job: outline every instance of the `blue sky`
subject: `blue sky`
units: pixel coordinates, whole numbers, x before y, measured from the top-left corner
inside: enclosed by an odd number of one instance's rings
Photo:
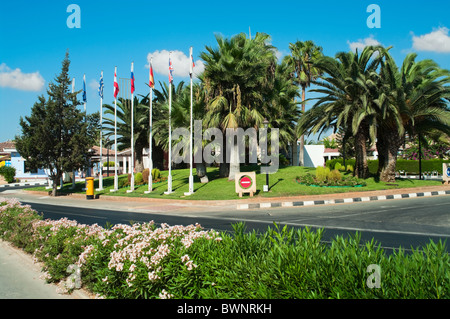
[[[114,67],[118,67],[118,77],[130,77],[130,66],[133,61],[137,94],[148,94],[148,58],[152,55],[156,81],[167,81],[165,50],[174,52],[175,81],[188,81],[188,64],[184,62],[189,54],[189,47],[193,45],[197,71],[201,70],[200,52],[207,46],[215,46],[215,33],[230,37],[241,32],[263,32],[269,34],[280,57],[288,53],[289,43],[299,40],[312,40],[323,48],[324,54],[333,56],[340,51],[347,51],[365,44],[380,43],[386,46],[394,46],[391,52],[399,65],[408,52],[417,52],[420,59],[432,58],[444,68],[450,69],[450,2],[441,0],[417,1],[357,0],[329,1],[283,1],[188,1],[132,0],[128,1],[110,0],[87,1],[83,0],[1,1],[0,8],[0,142],[13,138],[20,133],[19,118],[30,114],[32,107],[38,96],[46,93],[45,89],[60,71],[65,52],[69,50],[71,63],[70,76],[76,78],[76,90],[82,89],[82,77],[86,73],[87,91],[87,112],[91,113],[100,110],[100,102],[97,92],[97,84],[102,70],[104,71],[105,103],[113,102],[113,89]],[[370,4],[377,4],[380,8],[381,28],[369,28],[366,21],[370,14],[366,10]],[[66,12],[69,4],[77,4],[80,9],[81,28],[69,28],[66,21],[73,12]]]

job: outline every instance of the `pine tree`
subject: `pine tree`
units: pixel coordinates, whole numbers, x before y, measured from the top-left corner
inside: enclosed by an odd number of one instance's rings
[[[16,149],[26,161],[29,167],[35,169],[43,168],[48,170],[49,177],[53,182],[52,196],[56,196],[56,189],[63,172],[71,171],[86,167],[88,162],[89,138],[87,132],[87,124],[83,113],[77,107],[80,103],[75,95],[80,92],[71,93],[70,87],[69,68],[70,62],[68,52],[64,58],[61,73],[55,79],[55,83],[50,83],[47,92],[48,97],[40,96],[31,111],[31,115],[20,119],[20,125],[22,129],[22,134],[16,137]]]

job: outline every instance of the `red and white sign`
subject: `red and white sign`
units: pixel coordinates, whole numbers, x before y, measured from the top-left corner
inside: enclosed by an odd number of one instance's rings
[[[249,193],[251,198],[256,192],[256,173],[254,172],[240,172],[235,174],[235,187],[236,193],[238,193],[239,197],[243,197],[243,193]]]
[[[252,182],[251,178],[247,176],[243,176],[240,180],[239,182],[241,187],[245,189],[249,188],[252,184]]]

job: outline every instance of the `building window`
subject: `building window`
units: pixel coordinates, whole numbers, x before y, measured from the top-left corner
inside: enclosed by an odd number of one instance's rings
[[[37,174],[38,172],[38,170],[36,169],[32,169],[28,166],[27,161],[24,161],[24,173],[26,173]]]

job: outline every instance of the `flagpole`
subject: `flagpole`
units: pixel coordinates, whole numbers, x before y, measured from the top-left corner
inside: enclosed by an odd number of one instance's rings
[[[103,103],[103,71],[101,71],[101,80],[99,84],[100,105],[100,167],[99,186],[98,191],[102,191],[103,189],[103,166],[102,147],[102,121],[103,123],[102,117],[103,111],[102,107]]]
[[[118,189],[118,184],[117,165],[117,99],[116,97],[114,102],[115,106],[114,115],[115,121],[115,125],[114,129],[115,135],[114,139],[115,141],[115,166],[114,187],[114,191],[117,191]]]
[[[86,106],[87,102],[86,95],[86,78],[84,73],[83,78],[83,93],[84,111],[84,118],[86,124],[87,122],[87,113]],[[89,160],[88,167],[85,167],[86,170],[85,175],[85,188],[87,188],[86,179],[86,177],[90,177],[90,157]]]
[[[134,162],[134,72],[134,62],[132,62],[131,65],[131,164],[131,183],[130,190],[127,190],[127,193],[133,192],[135,190],[134,167],[135,163]]]
[[[149,121],[149,166],[148,187],[148,191],[143,192],[147,194],[152,192],[152,180],[153,182],[152,175],[153,166],[152,155],[152,102],[153,96],[152,98],[153,93],[152,84],[153,86],[152,67],[152,59],[151,57],[150,66],[149,76],[150,98]]]
[[[172,192],[172,178],[171,169],[172,161],[171,136],[171,114],[172,94],[172,83],[173,79],[170,72],[171,72],[170,68],[171,64],[170,55],[171,54],[169,51],[169,155],[168,164],[169,168],[168,181],[168,190],[163,193],[167,194],[171,194]]]
[[[193,123],[192,125],[193,115],[193,51],[192,53],[193,49],[194,48],[190,47],[190,142],[189,140],[190,146],[190,150],[189,154],[190,160],[190,165],[189,186],[189,191],[184,195],[188,196],[194,193],[193,176],[193,164],[192,160],[193,156],[193,152],[192,147],[193,149],[192,140],[192,129]]]
[[[75,189],[76,185],[75,180],[75,170],[72,170],[72,189]],[[75,91],[75,78],[73,78],[72,83],[72,95]]]
[[[85,89],[86,91],[85,82],[86,84],[85,77],[85,73],[83,76],[83,84],[84,94],[83,98],[84,104],[85,120],[86,120],[86,101],[85,96],[86,98],[86,93]]]
[[[117,165],[117,101],[116,88],[114,88],[114,95],[115,99],[114,104],[115,104],[114,113],[114,119],[115,123],[114,128],[115,138],[114,136],[115,144],[115,162],[114,169],[115,173],[114,178],[114,189],[109,191],[114,192],[118,190],[118,184]],[[115,67],[114,80],[114,85],[118,85],[117,83],[117,79],[116,75],[117,71],[117,67]]]

